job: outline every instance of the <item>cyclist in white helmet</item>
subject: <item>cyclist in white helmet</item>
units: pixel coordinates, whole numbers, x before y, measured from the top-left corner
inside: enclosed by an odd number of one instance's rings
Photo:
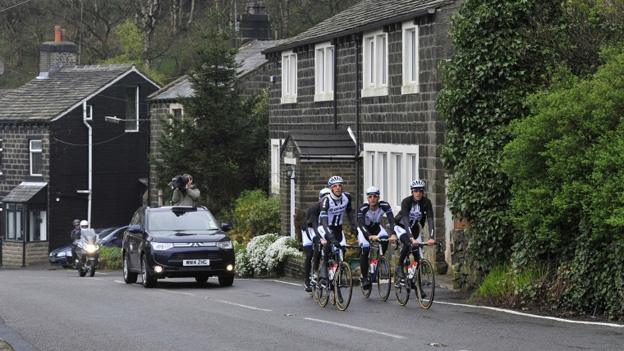
[[[435,242],[434,231],[434,214],[431,200],[424,196],[425,181],[420,179],[414,179],[410,184],[411,195],[403,199],[401,203],[401,210],[397,216],[395,230],[400,240],[403,244],[396,269],[398,278],[403,279],[403,271],[401,266],[409,252],[409,244],[422,243],[421,227],[422,229],[426,223],[429,231],[427,244],[432,246]],[[420,254],[419,250],[415,251]]]
[[[320,211],[320,205],[323,198],[329,194],[331,190],[328,188],[323,188],[319,193],[319,201],[307,209],[306,217],[302,226],[302,237],[303,249],[305,254],[304,267],[304,281],[305,291],[311,292],[310,279],[311,271],[316,271],[319,265],[318,258],[320,254],[320,235],[318,231]]]
[[[343,186],[344,180],[339,176],[331,176],[328,181],[328,187],[332,190],[321,202],[321,210],[319,218],[321,224],[319,231],[325,256],[321,266],[320,276],[322,285],[327,282],[327,264],[332,251],[332,246],[343,247],[343,251],[346,244],[346,239],[342,229],[343,220],[346,214],[349,218],[352,233],[356,233],[356,221],[354,212],[352,206],[352,200],[350,194],[343,192]]]
[[[362,251],[360,258],[360,265],[362,276],[362,288],[369,289],[371,285],[368,275],[370,246],[370,241],[380,238],[388,238],[388,234],[381,224],[381,220],[384,214],[388,221],[389,231],[393,238],[395,237],[394,232],[394,217],[391,206],[385,201],[380,201],[380,191],[377,187],[371,186],[366,190],[367,199],[367,203],[365,203],[359,208],[357,216],[358,224],[358,241]],[[388,242],[381,242],[383,252],[386,252]]]

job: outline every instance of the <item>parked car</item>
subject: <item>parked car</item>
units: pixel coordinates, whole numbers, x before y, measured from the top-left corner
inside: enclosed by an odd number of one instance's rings
[[[127,226],[123,226],[121,227],[99,228],[94,230],[98,236],[98,244],[109,247],[116,246],[121,247],[124,232],[127,228]],[[72,266],[72,243],[60,247],[50,252],[48,258],[50,263],[60,265],[65,268]]]
[[[107,247],[117,247],[121,248],[122,246],[124,232],[127,230],[128,226],[124,226],[111,228],[108,228],[98,233],[98,241],[99,245]]]
[[[155,208],[143,207],[136,211],[129,226],[124,235],[122,247],[124,281],[129,284],[137,281],[138,274],[142,274],[142,283],[145,288],[153,287],[159,279],[170,277],[194,277],[198,283],[203,284],[212,276],[217,276],[221,286],[232,286],[235,272],[235,257],[232,243],[225,232],[230,229],[228,224],[219,225],[209,210],[203,207],[174,207],[168,206]]]

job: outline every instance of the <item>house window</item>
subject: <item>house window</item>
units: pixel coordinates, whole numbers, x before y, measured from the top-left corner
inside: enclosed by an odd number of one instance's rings
[[[281,104],[296,103],[297,97],[297,55],[291,51],[282,53],[282,91]]]
[[[367,34],[363,36],[363,80],[362,97],[381,96],[388,95],[388,35],[382,31],[378,31]]]
[[[271,139],[270,157],[271,163],[271,171],[270,178],[271,194],[278,194],[280,190],[280,147],[283,140],[277,139]]]
[[[419,27],[412,22],[405,22],[402,27],[403,37],[403,62],[402,69],[403,73],[402,80],[402,94],[413,94],[419,92]]]
[[[46,211],[38,210],[31,210],[29,218],[30,221],[29,226],[29,232],[28,241],[46,241],[47,237],[46,222],[47,224],[46,215]]]
[[[43,163],[42,144],[42,140],[30,140],[29,144],[30,154],[30,176],[42,176]]]
[[[365,187],[375,186],[380,189],[382,199],[390,203],[394,210],[399,211],[401,200],[405,197],[409,196],[409,182],[413,179],[418,178],[418,145],[394,144],[364,143],[364,175]]]
[[[131,87],[126,89],[126,106],[125,129],[126,132],[139,132],[139,87],[137,86],[135,87]]]
[[[314,101],[330,101],[334,99],[333,84],[334,86],[334,47],[329,43],[315,45],[315,92]]]
[[[22,212],[23,208],[22,205],[8,203],[6,206],[6,239],[19,241],[23,240],[22,231]]]
[[[183,117],[184,113],[184,109],[182,104],[178,103],[173,103],[169,104],[169,114],[175,119],[179,120]]]

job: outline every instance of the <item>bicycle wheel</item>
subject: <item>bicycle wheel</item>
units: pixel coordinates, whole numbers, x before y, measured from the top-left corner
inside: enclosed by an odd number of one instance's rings
[[[319,305],[319,306],[324,308],[328,303],[329,301],[329,292],[330,292],[328,288],[324,287],[319,284],[316,288],[315,290],[315,294],[314,299]]]
[[[345,262],[341,262],[337,270],[335,278],[334,287],[334,294],[336,302],[336,307],[338,310],[345,311],[348,307],[350,303],[352,295],[352,276],[351,271],[349,265]]]
[[[370,295],[372,290],[372,284],[373,282],[371,280],[368,289],[365,289],[364,286],[362,279],[360,279],[360,289],[364,298],[369,298]],[[370,280],[373,274],[369,272],[369,278]],[[369,260],[369,264],[370,266],[370,262]]]
[[[392,280],[388,263],[385,258],[381,257],[379,260],[377,267],[377,278],[378,292],[380,297],[383,301],[387,301],[390,293],[391,285]]]
[[[432,305],[434,300],[435,288],[435,273],[432,264],[426,259],[422,259],[419,266],[418,271],[416,282],[417,293],[416,293],[418,302],[420,306],[424,309],[429,309]]]
[[[409,285],[410,283],[407,278],[407,272],[405,268],[403,268],[403,276],[405,277],[402,282],[397,276],[396,278],[397,280],[395,284],[395,293],[397,300],[400,305],[404,306],[408,303],[410,293],[410,289]]]

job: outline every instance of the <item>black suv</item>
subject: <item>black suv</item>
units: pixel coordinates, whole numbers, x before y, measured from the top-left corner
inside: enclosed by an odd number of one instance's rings
[[[137,281],[138,274],[142,274],[142,283],[145,288],[153,287],[159,278],[172,277],[194,277],[198,283],[204,284],[210,276],[218,276],[220,286],[232,286],[235,272],[235,256],[232,243],[224,231],[229,230],[229,225],[218,226],[216,220],[205,207],[161,207],[155,208],[143,207],[136,211],[128,228],[124,234],[122,247],[123,255],[123,269],[124,281],[129,284]]]

